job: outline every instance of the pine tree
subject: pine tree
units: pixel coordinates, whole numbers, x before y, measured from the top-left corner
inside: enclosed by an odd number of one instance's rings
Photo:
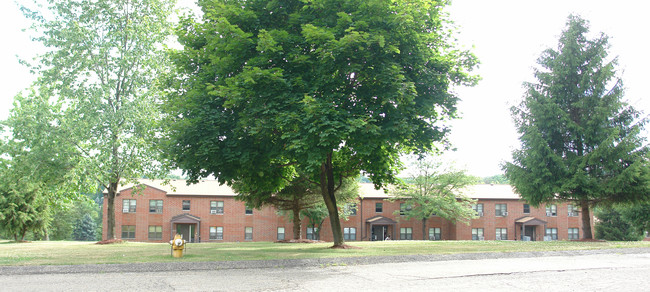
[[[77,221],[74,228],[73,235],[74,240],[83,241],[92,241],[96,240],[96,236],[95,231],[96,227],[95,223],[93,219],[89,214],[85,214],[84,216]]]
[[[520,134],[521,149],[513,152],[513,162],[505,165],[506,175],[522,197],[534,205],[556,200],[572,201],[581,207],[584,238],[592,238],[589,209],[597,205],[609,205],[619,202],[633,202],[647,199],[650,194],[650,169],[647,164],[648,148],[640,132],[647,121],[638,111],[623,101],[623,85],[615,70],[616,59],[608,60],[608,37],[602,33],[594,39],[588,39],[588,22],[576,16],[570,16],[565,30],[560,37],[558,49],[547,49],[537,61],[541,68],[536,70],[537,83],[524,84],[527,90],[521,105],[511,108]]]

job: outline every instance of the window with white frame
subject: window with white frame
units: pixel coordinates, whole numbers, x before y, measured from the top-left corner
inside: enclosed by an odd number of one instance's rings
[[[550,217],[554,217],[557,216],[557,206],[554,204],[550,205],[547,205],[546,208],[546,216]]]
[[[376,203],[375,206],[375,212],[378,213],[382,213],[383,211],[383,203]]]
[[[578,210],[576,206],[572,204],[567,205],[568,215],[570,217],[577,217],[578,215]]]
[[[523,204],[523,213],[525,214],[529,214],[530,212],[530,205],[528,204]]]
[[[246,206],[245,209],[245,214],[248,215],[252,215],[253,213],[253,209],[250,207]]]
[[[578,240],[579,238],[579,228],[568,228],[568,239],[571,240]]]
[[[495,204],[495,216],[501,216],[499,217],[507,216],[507,204]]]
[[[496,232],[495,237],[496,240],[506,240],[508,239],[507,232],[507,228],[496,228]]]
[[[412,240],[412,228],[400,228],[400,239],[403,240]]]
[[[162,240],[162,226],[149,226],[148,229],[148,239],[151,240]]]
[[[352,241],[356,240],[356,228],[344,228],[344,240],[347,240]]]
[[[477,216],[482,217],[484,214],[483,203],[480,203],[476,204],[472,204],[472,208],[477,214]]]
[[[224,212],[224,202],[222,201],[210,201],[210,213],[213,214],[223,214]]]
[[[441,240],[441,228],[429,228],[429,240]]]
[[[122,227],[121,231],[122,235],[121,239],[135,239],[135,225],[122,225]]]
[[[558,240],[557,228],[546,228],[546,233],[545,235],[549,237],[552,240]]]
[[[183,200],[182,203],[182,210],[185,211],[190,211],[190,200]]]
[[[472,240],[484,240],[484,229],[482,228],[472,228]]]
[[[284,240],[285,238],[285,228],[283,227],[278,227],[277,230],[277,240]]]
[[[161,214],[163,210],[163,200],[150,200],[149,203],[150,201],[149,211],[150,213]]]
[[[211,226],[209,232],[210,230],[209,239],[212,240],[223,240],[223,227],[215,226]]]
[[[136,200],[134,199],[124,199],[123,202],[123,213],[135,213],[136,211]]]
[[[245,227],[245,240],[252,240],[253,238],[253,227]]]

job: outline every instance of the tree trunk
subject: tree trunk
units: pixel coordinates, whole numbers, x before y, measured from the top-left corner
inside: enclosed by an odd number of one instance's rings
[[[300,209],[294,207],[292,211],[293,211],[293,239],[297,240],[301,239],[301,226]]]
[[[340,246],[344,246],[344,241],[337,207],[335,194],[334,193],[334,180],[332,160],[333,151],[327,154],[327,161],[321,165],[320,181],[321,193],[328,211],[334,240],[334,247]]]
[[[109,185],[107,199],[107,231],[106,240],[115,239],[115,212],[114,203],[116,195],[118,184],[117,182],[111,182]]]
[[[580,206],[582,214],[582,223],[583,235],[583,239],[593,239],[592,231],[591,226],[591,219],[590,208],[588,202],[589,201],[584,200],[580,202]]]
[[[423,218],[422,221],[422,240],[426,240],[427,239],[426,236],[426,224],[427,218]]]

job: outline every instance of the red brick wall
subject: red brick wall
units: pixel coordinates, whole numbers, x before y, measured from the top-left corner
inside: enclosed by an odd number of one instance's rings
[[[150,225],[162,226],[162,242],[170,241],[172,234],[171,217],[186,213],[200,218],[200,238],[202,242],[213,241],[224,241],[228,242],[245,241],[245,227],[253,227],[253,241],[276,241],[278,227],[285,227],[285,239],[293,238],[293,224],[284,216],[279,215],[275,209],[268,207],[258,210],[254,210],[252,215],[245,215],[245,205],[233,197],[168,195],[161,190],[147,187],[138,194],[126,189],[115,200],[116,221],[115,236],[121,239],[123,225],[136,225],[135,241],[148,241],[148,229]],[[547,228],[558,228],[558,240],[568,240],[568,228],[580,228],[579,236],[582,237],[581,217],[568,217],[566,203],[557,203],[557,217],[547,217],[544,204],[538,208],[531,207],[529,215],[523,213],[524,201],[514,200],[479,200],[484,206],[484,216],[471,221],[469,225],[459,223],[455,224],[436,216],[429,218],[426,223],[424,239],[428,239],[428,229],[434,227],[441,228],[441,236],[443,240],[472,240],[471,228],[483,228],[485,240],[495,240],[495,228],[507,228],[509,240],[519,239],[520,230],[515,231],[515,220],[527,216],[532,216],[547,222]],[[406,220],[404,216],[394,214],[399,211],[400,203],[376,198],[367,198],[357,203],[357,214],[341,221],[342,228],[351,227],[356,228],[356,240],[369,240],[371,232],[365,222],[369,218],[380,215],[396,221],[395,230],[389,229],[394,239],[400,239],[400,228],[412,228],[412,239],[422,240],[422,221],[417,219]],[[322,241],[333,241],[330,223],[327,218],[323,223],[320,235]],[[149,200],[163,200],[163,214],[149,214]],[[135,213],[122,213],[122,203],[124,199],[135,199],[137,204]],[[223,240],[209,240],[209,230],[210,226],[223,227]],[[224,214],[210,214],[210,201],[224,201]],[[507,204],[508,217],[495,217],[495,204]],[[103,235],[106,240],[107,212],[107,204],[104,204]],[[545,231],[543,226],[537,226],[537,240],[542,240]],[[182,211],[182,200],[190,200],[190,211]],[[306,218],[302,225],[302,238],[306,238],[308,222]],[[375,203],[383,203],[383,212],[376,212]]]

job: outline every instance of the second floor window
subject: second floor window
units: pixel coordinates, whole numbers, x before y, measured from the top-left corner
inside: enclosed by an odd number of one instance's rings
[[[252,215],[253,213],[253,209],[247,206],[245,208],[245,214],[248,215]]]
[[[353,204],[347,204],[345,207],[345,213],[346,213],[351,216],[353,216],[357,215],[357,209],[356,204],[352,203]]]
[[[224,212],[224,202],[222,201],[211,201],[210,204],[210,213],[213,214],[223,214]]]
[[[507,216],[507,204],[495,204],[495,216]]]
[[[472,206],[472,208],[477,214],[477,216],[482,217],[484,215],[483,204],[481,203],[477,204],[473,204]]]
[[[123,202],[123,213],[135,213],[136,211],[136,200],[134,199],[124,199]]]
[[[554,217],[557,216],[557,206],[555,205],[547,205],[546,208],[546,216],[550,217]]]
[[[190,211],[190,200],[183,200],[182,203],[182,210],[185,211]]]
[[[400,203],[400,215],[404,215],[407,213],[405,212],[411,211],[412,207],[410,204],[404,203]]]
[[[523,207],[523,213],[528,214],[530,213],[530,205],[528,204],[524,204]]]
[[[572,204],[570,204],[567,206],[568,212],[568,216],[573,217],[577,217],[578,215],[578,211],[576,206]]]
[[[383,211],[383,203],[376,203],[375,206],[375,212],[378,213],[382,213]]]
[[[163,210],[163,200],[150,200],[149,212],[152,213],[161,214]]]

